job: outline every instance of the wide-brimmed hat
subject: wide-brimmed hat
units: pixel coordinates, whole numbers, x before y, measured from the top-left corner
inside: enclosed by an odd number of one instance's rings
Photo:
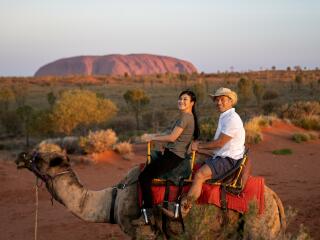
[[[222,88],[217,89],[215,93],[213,94],[209,94],[210,97],[214,99],[219,96],[225,96],[229,97],[232,101],[233,102],[233,106],[236,105],[238,98],[236,93],[228,88],[220,87]]]

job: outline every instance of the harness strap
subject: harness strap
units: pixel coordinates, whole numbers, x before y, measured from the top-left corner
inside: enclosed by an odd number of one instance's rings
[[[115,202],[117,195],[117,187],[113,187],[112,190],[112,198],[110,212],[109,219],[111,224],[116,224],[115,218],[114,216],[115,206]]]
[[[224,184],[222,184],[220,188],[221,192],[220,190],[220,203],[222,211],[222,215],[223,225],[226,226],[228,224],[229,220],[227,214],[227,208],[226,191],[226,185]]]

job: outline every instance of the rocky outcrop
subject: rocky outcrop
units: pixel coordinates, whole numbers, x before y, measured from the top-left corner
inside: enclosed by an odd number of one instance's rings
[[[115,55],[95,56],[81,56],[62,59],[52,62],[41,67],[35,74],[36,77],[41,76],[56,76],[79,75],[119,75],[123,76],[124,74],[133,75],[146,75],[169,72],[172,73],[190,73],[197,72],[197,69],[189,62],[171,57],[146,54],[133,54],[127,55],[113,54]]]

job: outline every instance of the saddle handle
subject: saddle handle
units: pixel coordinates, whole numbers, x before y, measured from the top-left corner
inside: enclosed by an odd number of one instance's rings
[[[192,180],[192,176],[193,170],[195,159],[196,151],[192,151],[191,166],[191,172],[189,178],[189,180]]]
[[[150,164],[151,158],[151,142],[148,142],[147,145],[147,165]]]

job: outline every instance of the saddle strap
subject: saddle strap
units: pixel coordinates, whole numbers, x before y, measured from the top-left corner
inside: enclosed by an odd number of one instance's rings
[[[222,223],[225,227],[227,225],[229,221],[227,213],[227,208],[226,191],[226,185],[224,184],[223,183],[220,187],[220,203],[222,211]]]
[[[184,183],[185,178],[181,178],[179,182],[179,189],[177,198],[176,203],[177,204],[179,204],[178,210],[179,216],[179,220],[181,224],[183,232],[185,232],[185,227],[181,211],[181,202],[183,189]]]
[[[165,192],[163,204],[163,208],[168,209],[169,194],[170,190],[170,185],[168,180],[166,180],[165,187]],[[165,235],[167,239],[169,239],[169,235],[167,231],[167,216],[164,214],[162,214],[162,230]]]

